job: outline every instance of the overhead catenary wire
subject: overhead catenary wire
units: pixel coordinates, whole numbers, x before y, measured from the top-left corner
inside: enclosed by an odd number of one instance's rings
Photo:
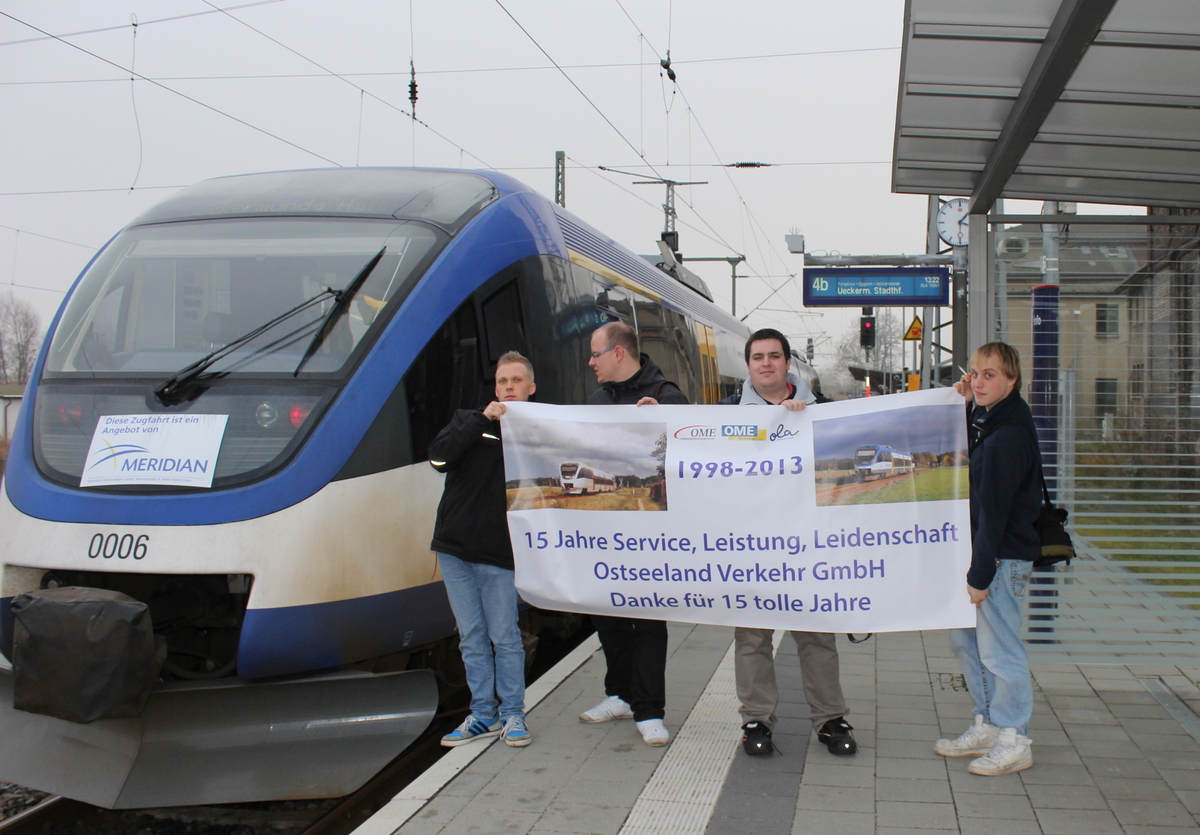
[[[713,155],[718,161],[722,158],[697,115],[688,98],[685,91],[678,81],[673,77],[673,83],[688,109],[689,116],[695,123]],[[665,67],[670,65],[668,50],[668,58],[663,58],[641,28],[629,13],[620,0],[614,0],[617,6],[634,27],[638,34],[660,60],[660,64]],[[765,231],[751,211],[748,204],[730,175],[726,165],[721,165],[731,186],[736,194],[743,210],[765,236]],[[772,290],[772,295],[777,294],[786,284],[779,287],[771,287],[771,282],[763,280]],[[722,238],[722,243],[732,251],[738,251]],[[759,277],[755,272],[753,267],[747,263],[747,267],[755,277]],[[763,254],[759,244],[759,254],[765,264],[767,259]],[[688,205],[690,209],[700,217],[694,205]],[[711,225],[701,218],[702,222],[711,229]],[[780,265],[787,269],[781,258],[779,258]],[[721,236],[713,229],[714,235]]]
[[[76,37],[118,31],[124,29],[127,24],[119,24],[111,26],[82,30],[39,37],[0,42],[0,48],[20,45],[59,38]],[[208,11],[201,11],[155,19],[141,22],[142,27],[162,23],[175,22],[214,14],[225,9],[215,9]],[[283,2],[287,0],[255,0],[255,1],[228,7],[228,10],[238,10]]]
[[[571,85],[636,155],[650,166],[651,170],[657,172],[654,167],[628,138],[563,69],[548,52],[503,4],[500,0],[494,0],[501,9],[555,67]]]
[[[441,75],[519,72],[537,72],[584,69],[616,69],[655,66],[640,60],[636,62],[614,62],[579,64],[563,64],[559,66],[470,67],[446,69],[423,69],[422,75]],[[817,50],[801,52],[672,60],[672,67],[710,63],[783,59],[874,52],[898,52],[901,47],[864,47],[840,50]],[[321,78],[326,74],[310,73],[260,73],[256,74],[228,74],[216,75],[160,76],[158,80],[167,81],[259,80]],[[16,80],[0,81],[0,85],[102,83],[113,79],[65,79],[28,81]],[[345,78],[403,78],[406,73],[394,71],[372,71],[368,72],[347,72],[339,74]],[[76,33],[68,33],[59,37],[74,37]],[[30,41],[45,40],[49,38],[37,38]],[[229,7],[235,10],[244,7]],[[147,22],[140,22],[143,28]],[[0,43],[0,48],[8,44]],[[16,44],[27,42],[9,42]]]
[[[33,24],[0,9],[0,16],[38,32],[62,44],[85,54],[124,73],[128,73],[161,89],[217,114],[222,116],[307,154],[339,167],[340,163],[321,154],[229,113],[137,72],[69,41],[62,37],[54,35]]]
[[[416,117],[415,110],[408,111],[355,84],[347,78],[265,32],[232,14],[216,6],[209,0],[201,1],[223,12],[231,19],[299,58],[322,70],[325,76],[338,79],[371,98],[411,119],[414,124],[419,124],[441,139],[486,167],[491,167],[485,160],[467,150],[461,145],[445,136],[428,124]],[[415,78],[415,68],[413,72]]]

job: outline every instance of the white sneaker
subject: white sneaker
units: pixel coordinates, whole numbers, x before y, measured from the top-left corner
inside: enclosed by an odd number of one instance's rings
[[[601,723],[614,720],[633,717],[633,712],[629,705],[624,700],[617,696],[609,696],[594,707],[579,716],[580,721],[587,723]]]
[[[658,747],[667,745],[670,739],[670,734],[661,719],[651,719],[638,722],[636,724],[644,743],[651,746]]]
[[[999,776],[1013,773],[1030,768],[1033,764],[1030,738],[1018,734],[1015,728],[1004,728],[1000,733],[999,739],[986,755],[971,762],[968,767],[968,772],[985,776]]]
[[[956,739],[938,739],[934,746],[935,753],[947,757],[977,756],[987,754],[995,744],[1000,734],[1000,729],[984,722],[982,716],[976,714],[974,724]]]

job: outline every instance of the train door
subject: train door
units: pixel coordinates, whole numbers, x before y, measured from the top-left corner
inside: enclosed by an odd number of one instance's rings
[[[716,403],[722,398],[720,387],[720,378],[717,357],[717,347],[712,327],[697,321],[695,325],[700,357],[700,363],[702,383],[702,396],[700,402],[709,404]]]

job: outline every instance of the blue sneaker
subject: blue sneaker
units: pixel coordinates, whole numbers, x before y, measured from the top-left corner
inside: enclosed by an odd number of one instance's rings
[[[464,722],[456,729],[442,737],[441,742],[442,747],[456,747],[478,739],[498,736],[501,731],[501,725],[498,721],[490,725],[473,715],[468,715]]]
[[[513,747],[525,747],[532,743],[532,738],[527,728],[523,717],[513,716],[504,721],[501,737],[506,745]]]

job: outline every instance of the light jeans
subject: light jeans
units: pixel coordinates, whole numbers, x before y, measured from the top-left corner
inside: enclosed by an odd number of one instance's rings
[[[471,696],[471,714],[489,724],[512,717],[524,717],[525,674],[525,653],[518,622],[518,598],[515,588],[513,570],[490,565],[467,562],[449,554],[438,552],[438,559],[450,604],[458,626],[461,652]]]
[[[977,628],[950,630],[950,644],[960,663],[966,684],[974,702],[974,714],[982,716],[985,722],[1000,728],[1015,728],[1020,735],[1027,735],[1033,706],[1033,691],[1027,651],[1020,634],[1022,613],[1021,604],[1032,572],[1032,561],[1003,559],[997,561],[997,570],[987,597],[978,608]]]

